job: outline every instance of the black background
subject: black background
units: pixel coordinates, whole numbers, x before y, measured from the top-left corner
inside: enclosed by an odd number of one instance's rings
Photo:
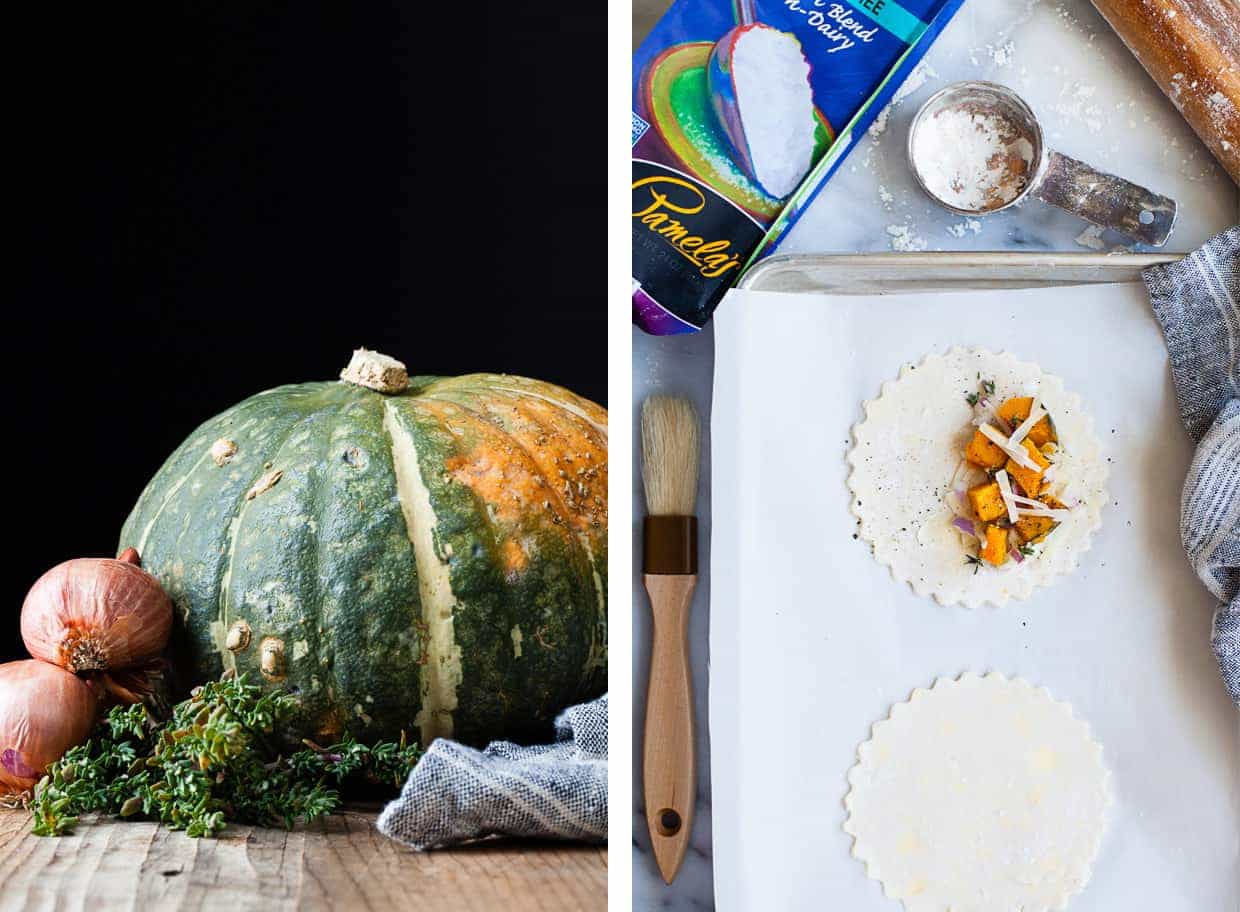
[[[6,146],[17,155],[7,174],[6,214],[19,243],[9,248],[5,354],[12,395],[4,424],[9,541],[0,612],[0,658],[24,655],[16,624],[24,593],[41,572],[70,556],[113,555],[121,524],[149,477],[195,426],[248,395],[282,383],[334,378],[360,344],[400,357],[414,373],[512,372],[557,382],[605,405],[606,335],[602,287],[605,4],[399,3],[174,3],[41,6],[6,25]]]

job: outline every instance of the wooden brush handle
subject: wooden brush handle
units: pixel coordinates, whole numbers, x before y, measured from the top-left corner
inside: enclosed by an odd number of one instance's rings
[[[646,817],[655,859],[665,882],[670,884],[681,866],[688,847],[693,823],[696,792],[696,774],[692,679],[688,652],[687,629],[692,595],[697,581],[696,575],[644,575],[644,582],[651,601],[653,620],[653,638],[645,723],[643,771]]]

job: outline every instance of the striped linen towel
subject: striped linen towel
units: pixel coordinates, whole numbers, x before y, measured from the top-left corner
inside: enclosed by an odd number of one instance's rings
[[[1183,422],[1197,447],[1184,487],[1181,510],[1181,537],[1190,562],[1210,592],[1221,601],[1214,618],[1211,642],[1225,684],[1234,702],[1240,705],[1240,225],[1213,237],[1200,249],[1179,262],[1148,268],[1143,273],[1155,314],[1162,327],[1170,356],[1172,374]]]
[[[383,834],[419,850],[444,847],[492,835],[566,839],[599,843],[606,841],[608,785],[607,781],[608,709],[606,695],[594,701],[568,708],[555,721],[556,740],[553,744],[528,747],[497,741],[481,751],[444,739],[435,740],[412,772],[399,797],[387,805],[376,824]]]

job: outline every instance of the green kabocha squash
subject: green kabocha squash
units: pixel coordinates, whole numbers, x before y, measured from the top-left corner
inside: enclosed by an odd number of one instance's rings
[[[330,743],[347,732],[363,741],[396,738],[403,729],[426,744],[439,735],[473,743],[530,732],[572,702],[602,693],[606,679],[607,419],[606,410],[550,383],[487,373],[451,378],[407,377],[401,362],[361,349],[337,381],[288,385],[257,394],[203,424],[172,454],[143,492],[123,528],[119,548],[133,547],[173,600],[180,669],[199,682],[229,670],[286,690],[301,701],[295,729],[284,734]]]

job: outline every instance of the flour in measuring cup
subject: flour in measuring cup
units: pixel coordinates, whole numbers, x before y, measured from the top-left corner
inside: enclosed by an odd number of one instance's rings
[[[919,127],[914,140],[913,157],[921,177],[930,193],[955,208],[975,212],[989,211],[1009,203],[1023,191],[1028,181],[1033,153],[1032,144],[1006,118],[990,113],[949,107],[940,111]]]

